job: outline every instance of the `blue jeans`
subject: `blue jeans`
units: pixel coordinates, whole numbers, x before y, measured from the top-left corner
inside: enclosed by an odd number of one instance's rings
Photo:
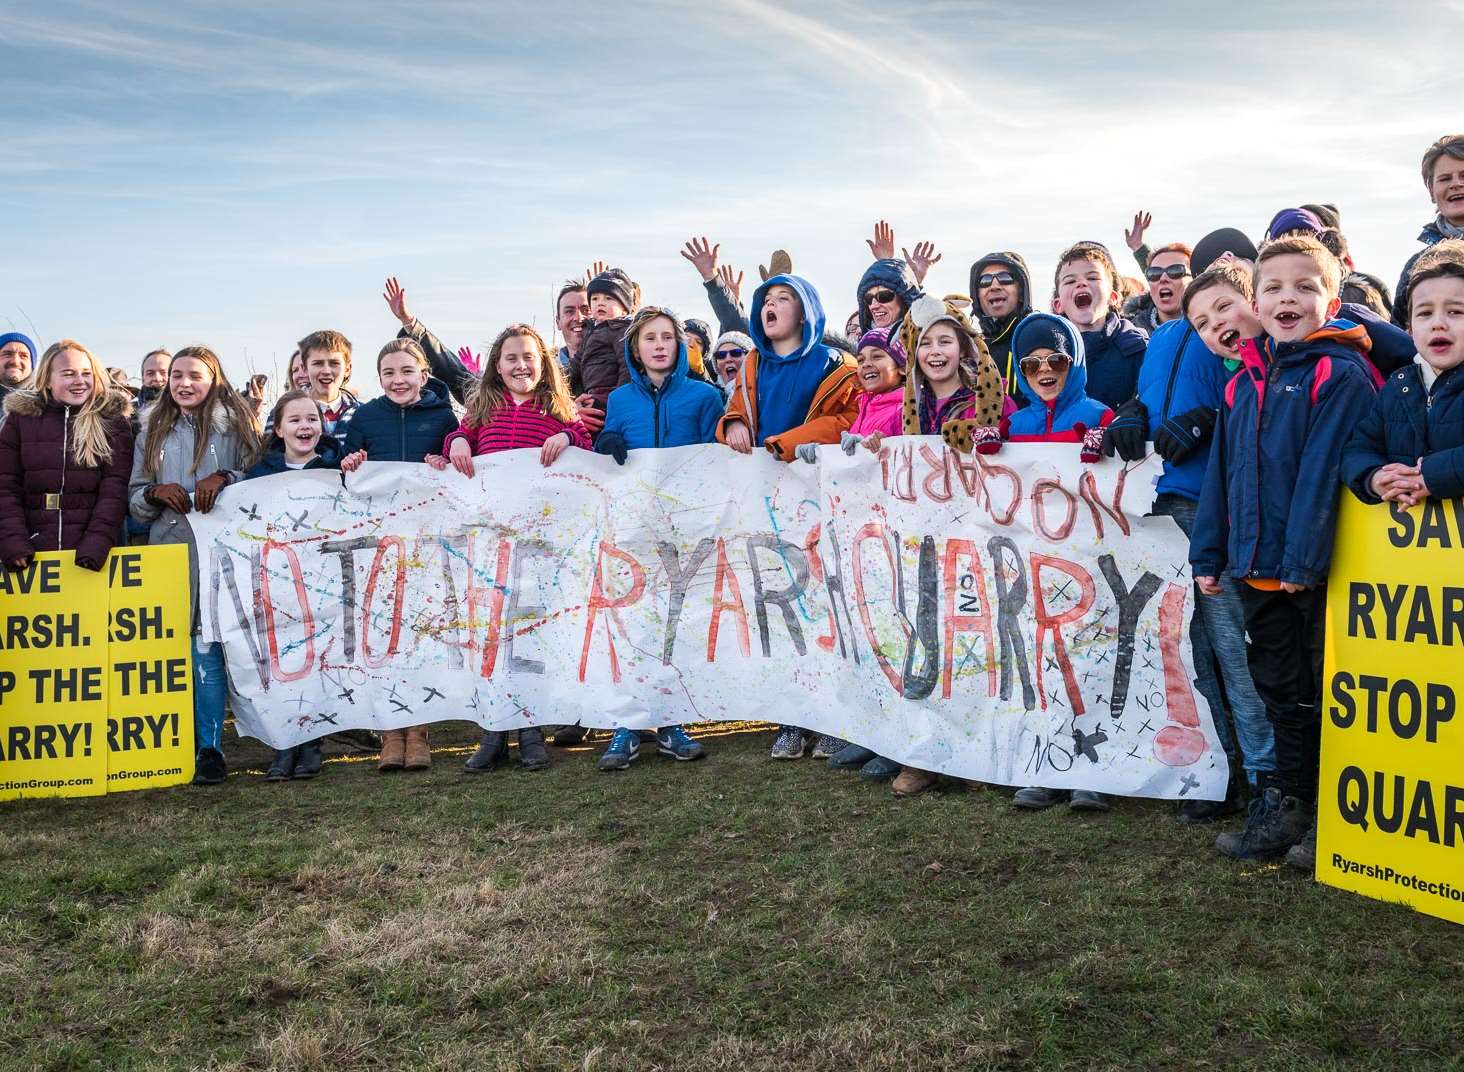
[[[1224,576],[1220,581],[1222,592],[1217,597],[1198,594],[1191,626],[1191,643],[1196,672],[1196,686],[1209,703],[1220,740],[1233,766],[1242,766],[1253,788],[1262,772],[1272,772],[1275,767],[1275,745],[1273,729],[1249,671],[1243,606],[1234,580]],[[1198,504],[1175,493],[1162,493],[1155,499],[1153,514],[1172,517],[1186,535],[1190,536]]]
[[[221,643],[205,641],[201,636],[194,636],[194,714],[196,741],[195,746],[198,751],[208,748],[222,751],[222,730],[228,693],[228,682],[225,660]]]

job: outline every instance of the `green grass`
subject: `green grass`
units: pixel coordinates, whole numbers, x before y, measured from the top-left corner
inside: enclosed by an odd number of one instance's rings
[[[8,1069],[860,1069],[1005,1068],[1140,1069],[1460,1068],[1464,1037],[1464,928],[1324,887],[1281,866],[1235,866],[1210,850],[1215,830],[1181,827],[1168,804],[1128,801],[1106,816],[1014,813],[1004,792],[949,786],[908,802],[820,763],[767,761],[768,733],[709,729],[710,759],[682,765],[647,754],[627,773],[597,774],[591,749],[556,750],[548,773],[460,774],[473,730],[458,725],[437,731],[433,771],[379,776],[372,756],[336,749],[315,783],[264,784],[265,751],[252,742],[230,744],[234,774],[224,786],[3,806],[0,836],[0,1067]]]

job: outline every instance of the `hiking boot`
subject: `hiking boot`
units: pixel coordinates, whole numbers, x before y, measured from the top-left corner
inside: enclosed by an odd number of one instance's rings
[[[862,777],[874,781],[882,782],[887,781],[897,776],[903,768],[900,764],[886,757],[876,755],[861,767],[859,772]]]
[[[1251,802],[1242,831],[1221,833],[1216,839],[1215,846],[1220,853],[1239,860],[1271,858],[1282,855],[1304,838],[1311,820],[1308,806],[1296,796],[1283,796],[1280,788],[1272,786]]]
[[[569,747],[581,744],[585,741],[588,732],[585,727],[577,725],[560,726],[553,734],[551,740],[552,744],[557,747]]]
[[[831,735],[820,735],[816,742],[811,755],[813,759],[830,759],[841,751],[847,746],[847,742]]]
[[[639,731],[617,727],[609,744],[599,758],[597,766],[600,771],[615,771],[627,769],[638,756],[640,745]]]
[[[534,727],[525,727],[518,732],[519,760],[521,766],[527,771],[541,771],[548,767],[549,759],[541,729]]]
[[[680,761],[693,761],[701,758],[706,754],[703,746],[695,740],[679,725],[659,728],[656,732],[657,750],[659,754],[669,756]]]
[[[1180,805],[1177,816],[1179,822],[1191,825],[1207,823],[1241,812],[1245,806],[1240,787],[1240,780],[1232,777],[1228,783],[1225,797],[1220,801],[1195,799],[1186,801]]]
[[[891,785],[891,789],[895,797],[908,797],[920,794],[935,785],[939,776],[934,772],[906,766],[901,768],[900,772]]]
[[[857,770],[876,757],[876,753],[872,750],[858,744],[848,744],[829,758],[828,765],[834,770]]]
[[[378,766],[378,770],[382,772],[401,770],[404,764],[405,736],[405,730],[386,730],[381,733],[381,745]]]
[[[1080,811],[1105,812],[1110,810],[1111,806],[1103,793],[1087,790],[1072,790],[1069,800],[1070,809]]]
[[[770,751],[770,758],[793,760],[802,758],[807,748],[807,739],[803,730],[795,726],[781,726]]]
[[[506,758],[507,750],[506,734],[500,731],[483,731],[477,750],[464,762],[464,771],[468,773],[479,773],[493,770]]]
[[[1317,838],[1316,821],[1313,820],[1305,836],[1288,850],[1285,859],[1286,864],[1314,874],[1316,869],[1316,842]]]
[[[299,752],[299,746],[275,751],[264,779],[269,782],[285,781],[292,778],[296,769]]]
[[[227,768],[223,754],[217,748],[203,748],[196,757],[196,769],[194,784],[203,785],[215,785],[223,783],[227,776]]]
[[[1044,810],[1068,799],[1070,795],[1067,790],[1055,789],[1040,787],[1025,787],[1017,791],[1011,799],[1014,806],[1030,810]]]
[[[293,778],[300,780],[309,780],[320,774],[322,766],[321,742],[317,739],[298,746],[298,756],[294,769]]]
[[[428,729],[427,725],[407,728],[404,732],[405,737],[403,769],[409,771],[428,770],[431,765],[431,756]]]

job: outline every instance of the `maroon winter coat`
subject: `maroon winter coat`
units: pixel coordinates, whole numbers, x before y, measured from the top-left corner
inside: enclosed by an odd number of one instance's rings
[[[99,568],[118,538],[127,513],[128,485],[132,464],[133,436],[129,421],[131,400],[125,392],[112,390],[97,416],[105,421],[112,450],[112,461],[99,468],[84,468],[74,459],[74,427],[77,410],[46,400],[36,391],[16,391],[4,398],[4,420],[0,425],[0,561],[13,561],[41,551],[75,550],[78,558]]]

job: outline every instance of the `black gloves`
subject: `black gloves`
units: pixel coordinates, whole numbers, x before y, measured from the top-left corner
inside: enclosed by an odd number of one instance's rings
[[[1138,461],[1146,456],[1148,417],[1147,408],[1136,397],[1118,407],[1113,421],[1104,429],[1103,450],[1107,457],[1112,457],[1115,452],[1126,462]]]
[[[1181,463],[1211,438],[1216,420],[1216,410],[1202,406],[1174,416],[1163,422],[1154,437],[1155,450],[1168,462],[1175,464]]]
[[[606,432],[602,431],[595,443],[595,452],[613,457],[617,464],[622,466],[627,462],[628,450],[624,436],[617,432],[612,431]]]

